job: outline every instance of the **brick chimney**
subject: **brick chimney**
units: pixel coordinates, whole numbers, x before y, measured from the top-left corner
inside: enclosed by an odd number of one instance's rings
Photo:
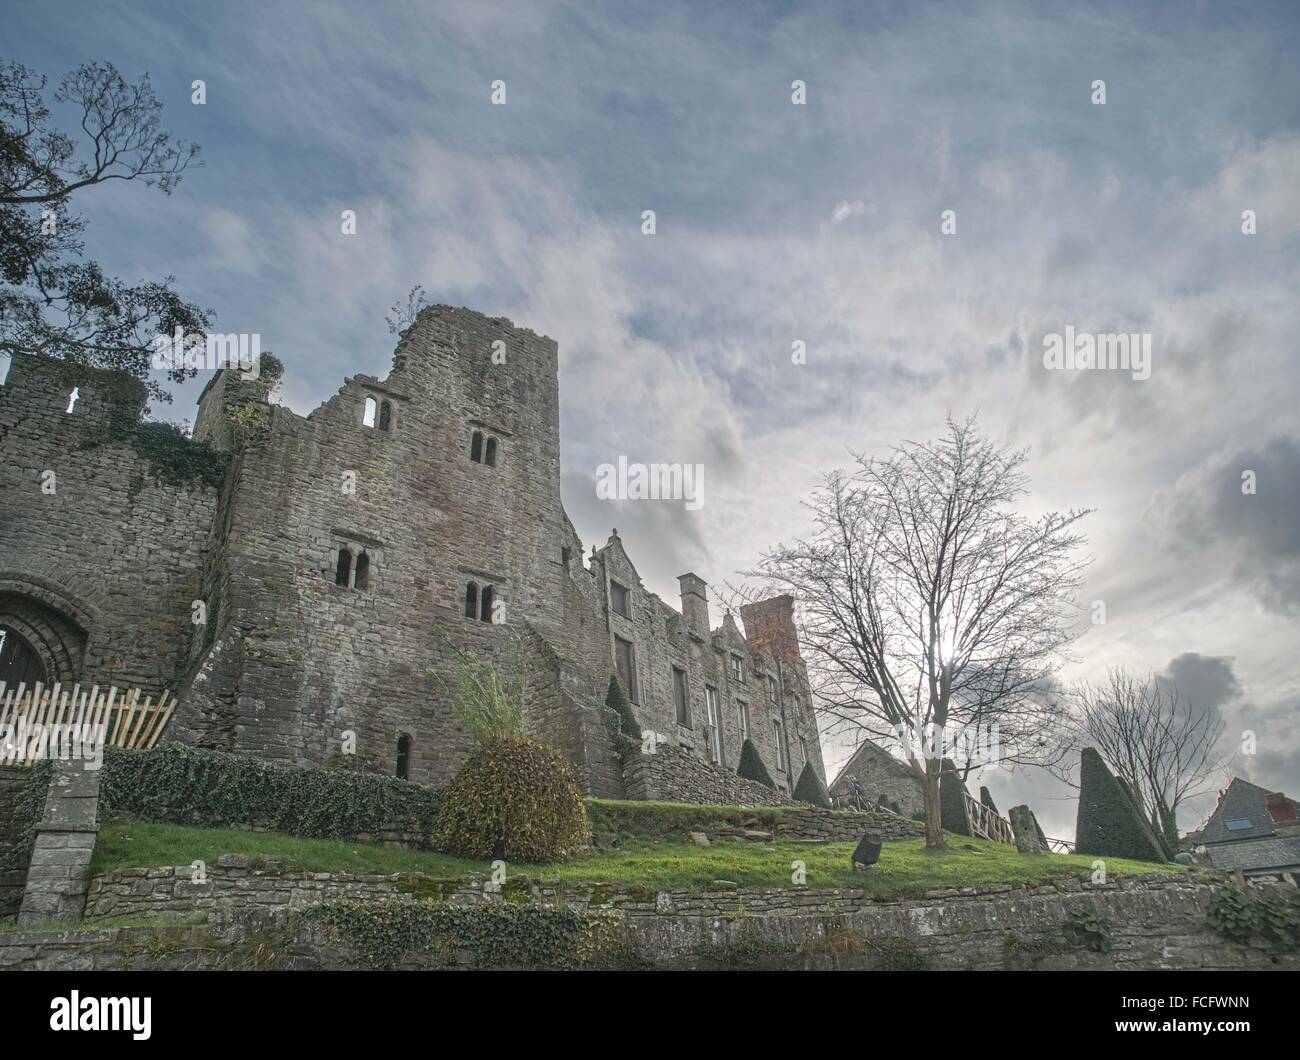
[[[740,611],[749,645],[780,659],[792,660],[800,658],[798,638],[793,616],[794,598],[787,594],[741,606]]]
[[[1294,803],[1284,793],[1276,792],[1267,794],[1266,801],[1267,809],[1274,825],[1291,829],[1300,825],[1298,821]]]
[[[681,596],[681,610],[687,625],[692,628],[702,637],[707,637],[711,630],[707,597],[707,583],[693,573],[686,573],[678,577]]]

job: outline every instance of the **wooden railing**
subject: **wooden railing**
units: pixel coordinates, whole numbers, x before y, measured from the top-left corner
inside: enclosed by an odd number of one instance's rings
[[[61,741],[67,733],[72,740],[88,740],[106,745],[124,748],[146,749],[154,746],[165,728],[176,703],[165,689],[155,706],[151,695],[141,700],[141,689],[135,688],[120,694],[114,685],[102,693],[97,684],[84,693],[78,683],[69,692],[58,683],[46,688],[39,681],[28,691],[24,682],[9,690],[5,681],[0,681],[0,764],[29,764],[47,755],[49,732],[58,732]]]
[[[964,792],[964,797],[967,820],[971,834],[981,838],[1005,843],[1014,844],[1014,834],[1009,822],[987,806],[973,798],[968,792]]]

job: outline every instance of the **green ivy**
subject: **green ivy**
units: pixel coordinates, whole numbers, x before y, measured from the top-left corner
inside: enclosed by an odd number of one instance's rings
[[[1300,893],[1292,893],[1285,896],[1255,892],[1235,886],[1227,886],[1218,890],[1211,899],[1207,919],[1209,926],[1221,935],[1244,945],[1258,937],[1277,950],[1289,952],[1300,948]]]
[[[15,816],[7,825],[7,834],[18,837],[16,842],[6,850],[0,850],[0,871],[28,867],[35,841],[36,828],[43,815],[49,784],[51,765],[49,759],[42,759],[24,769],[27,785],[22,795],[15,800]]]
[[[342,770],[290,768],[255,758],[167,743],[146,752],[107,748],[101,786],[101,811],[104,815],[209,827],[260,827],[308,838],[348,839],[389,829],[426,838],[436,824],[441,791],[390,777]]]
[[[567,969],[625,967],[635,963],[635,945],[624,931],[620,918],[606,913],[582,911],[567,907],[496,904],[464,908],[430,901],[380,901],[343,898],[325,902],[298,914],[304,921],[322,924],[329,935],[346,943],[368,967],[379,969],[391,969],[409,955],[427,954],[439,962],[451,962],[463,951],[478,968],[544,968]]]
[[[1109,953],[1113,945],[1109,921],[1093,909],[1078,909],[1070,911],[1065,928],[1066,939],[1097,953]]]

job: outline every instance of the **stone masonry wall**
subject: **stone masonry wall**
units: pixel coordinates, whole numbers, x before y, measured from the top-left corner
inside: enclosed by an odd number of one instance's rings
[[[799,887],[652,891],[622,885],[570,888],[534,881],[525,896],[543,905],[567,904],[584,910],[606,910],[620,918],[644,963],[663,968],[738,966],[785,968],[921,968],[951,970],[1051,969],[1298,969],[1300,957],[1227,941],[1209,928],[1206,919],[1215,885],[1201,878],[1171,874],[1149,874],[1096,885],[1073,879],[1038,884],[936,889],[919,898],[872,900],[862,890]],[[272,877],[251,872],[229,880],[227,892],[249,910],[282,911],[338,894],[404,900],[398,877]],[[95,930],[42,937],[23,933],[0,934],[0,967],[120,967],[125,936]],[[172,870],[129,870],[102,876],[91,885],[95,916],[148,915],[150,910],[173,915],[200,907],[195,899],[171,901],[178,888],[187,896],[196,887]],[[279,967],[355,967],[346,948],[308,931],[279,955]],[[1112,950],[1099,954],[1070,939],[1064,930],[1073,911],[1091,910],[1111,925]],[[443,886],[436,897],[461,906],[520,900],[518,888],[492,893],[481,883]],[[200,927],[166,930],[196,933],[196,958],[209,940]],[[438,966],[437,960],[413,955],[404,966]]]
[[[55,760],[51,762],[50,780],[43,816],[38,824],[18,920],[21,927],[50,921],[75,921],[81,919],[98,829],[98,804],[101,770],[86,768],[81,761]]]
[[[66,364],[41,358],[15,354],[0,395],[0,579],[0,624],[16,629],[40,656],[50,681],[142,686],[156,694],[164,687],[177,688],[191,640],[191,602],[198,597],[209,530],[218,489],[198,478],[168,482],[157,464],[113,433],[118,426],[136,422],[144,405],[143,386],[116,373],[91,370],[69,377]],[[41,492],[44,473],[54,473],[54,493]],[[78,396],[70,414],[67,409],[75,385]]]
[[[34,790],[34,786],[47,778],[46,771],[25,766],[0,766],[0,918],[15,915],[20,907],[31,857],[28,811],[34,797],[43,800],[43,792]]]
[[[624,785],[628,797],[633,799],[723,805],[752,806],[778,806],[791,805],[793,800],[782,792],[770,789],[760,783],[739,777],[730,771],[709,764],[690,752],[670,745],[659,745],[652,754],[629,754],[624,765]]]

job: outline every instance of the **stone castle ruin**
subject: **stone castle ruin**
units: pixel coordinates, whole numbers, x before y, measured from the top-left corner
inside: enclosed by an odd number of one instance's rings
[[[140,424],[144,386],[115,372],[71,371],[65,363],[17,354],[0,393],[0,633],[0,679],[175,689],[180,701],[164,738],[303,766],[361,768],[437,785],[449,779],[471,746],[434,674],[449,673],[453,648],[493,654],[521,644],[527,680],[526,728],[567,755],[587,792],[598,796],[710,801],[783,801],[807,761],[826,776],[789,596],[754,603],[712,627],[705,581],[683,573],[679,611],[645,589],[616,532],[588,557],[561,503],[558,356],[554,340],[469,310],[440,306],[425,309],[399,340],[387,378],[358,375],[305,418],[267,400],[276,366],[266,357],[260,379],[219,370],[201,394],[193,442],[158,424]],[[656,734],[652,754],[617,757],[604,704],[610,674],[620,674],[642,730]],[[733,775],[744,739],[751,739],[781,791],[773,793]]]

